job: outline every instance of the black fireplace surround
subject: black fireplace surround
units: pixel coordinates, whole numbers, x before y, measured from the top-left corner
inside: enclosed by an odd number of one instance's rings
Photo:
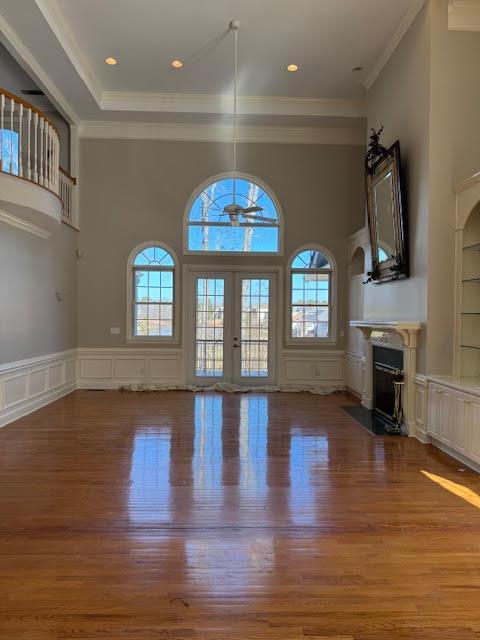
[[[395,399],[395,392],[394,381],[398,382],[403,381],[403,351],[387,347],[373,345],[373,409],[375,418],[383,424],[386,431],[396,430],[400,427],[396,422],[394,415]]]

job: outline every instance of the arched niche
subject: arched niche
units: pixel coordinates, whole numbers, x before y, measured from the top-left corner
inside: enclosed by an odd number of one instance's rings
[[[350,264],[350,275],[353,276],[363,275],[365,271],[365,253],[362,247],[357,247],[354,252]]]

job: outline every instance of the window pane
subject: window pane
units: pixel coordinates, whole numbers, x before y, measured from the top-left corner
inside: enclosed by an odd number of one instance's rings
[[[174,267],[174,261],[169,252],[162,248],[157,246],[151,246],[153,247],[148,247],[140,251],[135,258],[133,264],[137,266],[151,265],[149,266],[157,265],[166,267],[169,266]]]
[[[211,226],[207,227],[189,227],[189,250],[197,251],[226,252],[234,252],[238,253],[245,252],[259,253],[266,252],[271,253],[278,252],[279,248],[279,231],[278,227],[268,227],[264,228],[256,227],[244,227]]]
[[[174,300],[173,277],[173,271],[168,267],[165,271],[161,268],[145,270],[138,269],[134,270],[134,297],[135,305],[133,323],[134,335],[144,337],[173,337],[173,304]],[[170,260],[169,254],[159,247],[150,247],[138,254],[137,259],[146,262],[153,261],[149,264],[155,264],[155,261]]]
[[[241,317],[241,377],[267,377],[269,373],[268,366],[269,311],[269,279],[252,279],[244,278],[242,282]]]
[[[293,338],[329,338],[329,296],[330,274],[307,273],[292,274],[291,281],[292,285],[291,302],[291,334]],[[294,283],[297,288],[293,288]]]
[[[17,132],[6,129],[0,129],[0,152],[1,170],[18,176],[19,150],[18,145],[19,137]]]
[[[219,377],[223,375],[223,332],[224,310],[224,280],[220,278],[198,278],[197,282],[196,295],[196,375],[200,376]]]
[[[230,252],[279,252],[279,216],[273,200],[259,185],[241,178],[237,178],[234,185],[233,179],[229,178],[208,185],[195,199],[189,212],[189,221],[197,224],[188,228],[188,248],[193,251]],[[223,210],[233,203],[242,208],[260,207],[258,211],[251,211],[248,215],[253,217],[245,217],[241,211],[233,219]],[[198,226],[199,223],[208,223],[208,226]],[[217,222],[226,226],[216,226]],[[251,227],[252,223],[259,226]]]
[[[328,260],[320,251],[313,249],[301,251],[292,262],[292,268],[297,269],[330,269],[331,266]]]

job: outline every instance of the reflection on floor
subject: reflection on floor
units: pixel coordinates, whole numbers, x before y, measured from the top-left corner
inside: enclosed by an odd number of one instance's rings
[[[458,464],[436,449],[408,438],[373,437],[341,409],[356,402],[345,393],[323,398],[307,394],[131,393],[79,391],[13,424],[0,431],[0,591],[0,637],[39,640],[72,638],[208,640],[313,639],[474,639],[480,632],[478,576],[480,569],[480,479],[472,472],[459,473]]]

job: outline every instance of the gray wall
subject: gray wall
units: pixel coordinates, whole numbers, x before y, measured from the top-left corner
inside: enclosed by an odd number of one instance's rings
[[[67,226],[56,223],[51,225],[52,236],[48,239],[43,239],[0,222],[0,364],[75,348],[76,344],[76,232]],[[63,302],[58,302],[55,295],[57,290],[70,291]]]
[[[184,208],[192,192],[203,180],[230,168],[231,146],[226,144],[149,141],[129,141],[84,139],[80,146],[81,178],[80,196],[81,228],[78,247],[84,252],[79,264],[79,302],[78,347],[106,347],[125,346],[126,320],[126,260],[134,246],[148,240],[163,241],[172,247],[181,258],[181,263],[254,264],[285,265],[294,249],[309,242],[322,244],[334,254],[339,266],[339,331],[345,328],[347,237],[361,225],[364,216],[363,149],[359,147],[310,145],[246,144],[239,145],[239,170],[258,177],[269,185],[280,201],[285,218],[285,255],[277,258],[190,256],[182,256]],[[121,327],[121,336],[110,336],[111,326]],[[343,347],[343,338],[337,343]]]
[[[429,193],[428,189],[429,175],[430,60],[429,10],[427,5],[420,13],[400,43],[367,95],[368,129],[384,126],[383,143],[388,146],[399,138],[401,144],[402,164],[405,179],[410,243],[410,279],[378,285],[370,285],[365,288],[364,307],[365,318],[416,320],[427,322],[427,258]],[[424,329],[419,339],[418,369],[421,373],[426,371],[426,333]]]

